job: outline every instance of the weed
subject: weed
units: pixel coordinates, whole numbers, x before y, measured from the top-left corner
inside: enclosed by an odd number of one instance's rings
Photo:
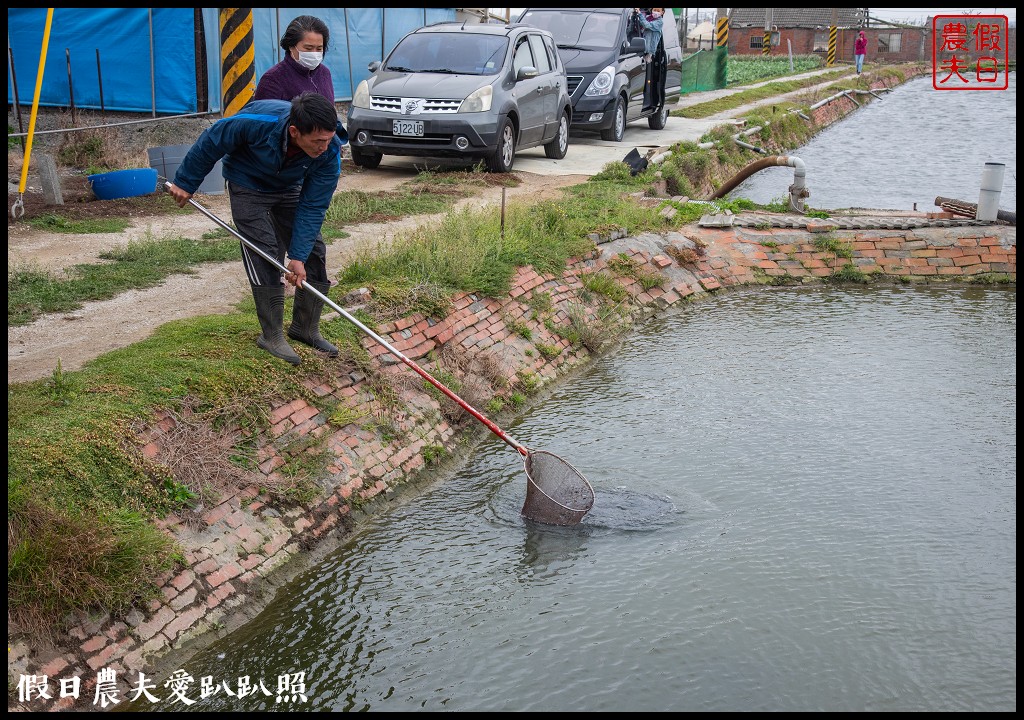
[[[358,409],[344,404],[340,404],[328,417],[328,422],[335,427],[341,428],[347,425],[355,423],[364,417],[368,414],[365,410]]]
[[[526,304],[537,315],[543,314],[549,312],[552,308],[553,304],[550,292],[544,291],[539,292],[534,292]]]
[[[580,280],[585,288],[614,302],[620,302],[629,296],[627,292],[621,285],[619,285],[612,276],[604,272],[599,271],[581,274]]]
[[[820,251],[833,253],[838,257],[849,259],[853,257],[853,251],[852,246],[848,243],[843,241],[830,233],[826,233],[816,237],[813,243],[816,249]]]
[[[447,452],[443,446],[437,445],[426,445],[422,450],[422,456],[427,464],[434,465],[438,464],[446,456]]]
[[[506,316],[504,320],[506,326],[510,332],[528,341],[532,339],[532,330],[524,323],[514,320],[510,317]]]
[[[664,281],[664,277],[658,272],[644,267],[637,261],[623,252],[609,260],[608,267],[617,274],[635,279],[645,291],[659,285]]]
[[[522,388],[529,394],[533,394],[539,390],[543,384],[542,378],[536,374],[528,371],[520,371],[519,376],[519,382]]]
[[[550,360],[561,355],[561,350],[558,346],[541,343],[535,343],[535,346],[544,358]]]
[[[857,269],[855,265],[851,263],[847,263],[840,269],[825,278],[825,282],[836,283],[868,284],[870,280],[869,276],[861,270]]]
[[[498,414],[504,407],[504,400],[500,397],[497,396],[488,401],[485,409],[488,414]]]
[[[128,220],[120,218],[93,218],[81,220],[73,220],[54,213],[48,213],[28,220],[28,224],[36,229],[60,233],[74,234],[119,233],[131,225]]]
[[[1012,275],[1001,273],[980,273],[966,278],[967,282],[974,284],[991,285],[1015,284],[1016,281]]]
[[[778,249],[779,245],[777,242],[770,240],[763,240],[759,242],[763,247],[774,250]]]

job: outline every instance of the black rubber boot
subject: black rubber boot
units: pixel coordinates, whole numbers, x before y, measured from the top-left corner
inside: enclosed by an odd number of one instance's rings
[[[307,291],[303,288],[298,288],[295,293],[292,323],[288,331],[288,337],[312,347],[317,350],[325,353],[330,357],[338,357],[338,348],[323,338],[319,330],[319,323],[324,305],[324,301],[312,293]],[[327,297],[331,283],[314,283],[307,280],[306,283]]]
[[[283,329],[283,322],[285,299],[285,287],[278,285],[271,286],[253,286],[252,289],[262,333],[257,340],[257,345],[271,354],[294,365],[301,364],[301,359],[290,346],[284,336]]]

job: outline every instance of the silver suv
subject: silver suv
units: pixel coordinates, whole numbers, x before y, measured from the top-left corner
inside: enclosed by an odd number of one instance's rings
[[[406,35],[383,61],[368,64],[372,75],[357,86],[346,121],[352,158],[357,165],[375,169],[386,155],[484,159],[492,172],[510,172],[517,151],[542,145],[548,158],[561,159],[567,154],[572,109],[566,74],[550,33],[521,24],[473,24],[446,22],[423,27]]]

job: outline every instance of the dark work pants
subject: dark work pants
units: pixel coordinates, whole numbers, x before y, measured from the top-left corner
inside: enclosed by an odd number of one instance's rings
[[[297,189],[282,193],[259,192],[228,182],[228,189],[233,222],[239,233],[269,255],[286,265],[285,259],[292,235],[292,228],[301,192]],[[282,272],[269,262],[242,244],[242,257],[245,271],[252,286],[280,286]],[[318,232],[312,251],[304,264],[308,281],[318,283],[329,283],[326,267],[326,247],[321,236]]]

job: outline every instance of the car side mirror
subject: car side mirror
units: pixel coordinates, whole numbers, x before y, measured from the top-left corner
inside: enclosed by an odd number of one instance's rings
[[[525,66],[520,68],[516,75],[516,81],[518,82],[527,79],[534,78],[539,76],[539,72],[534,66]]]
[[[630,54],[641,54],[645,52],[646,48],[644,37],[634,37],[629,40],[628,44],[623,42],[623,52]]]
[[[376,60],[369,63],[367,67],[370,73],[375,73],[381,66],[381,61]]]

